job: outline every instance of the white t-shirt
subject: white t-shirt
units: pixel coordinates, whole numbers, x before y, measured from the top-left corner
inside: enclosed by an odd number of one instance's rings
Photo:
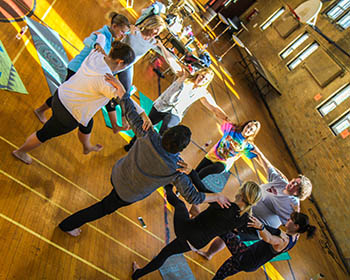
[[[158,97],[154,103],[156,110],[160,112],[169,112],[177,116],[182,119],[186,112],[192,104],[203,97],[207,98],[211,103],[215,103],[215,102],[209,92],[204,88],[197,88],[193,89],[193,83],[188,83],[176,81],[171,85]]]
[[[117,97],[117,90],[112,85],[105,81],[104,75],[107,73],[112,74],[111,70],[104,60],[104,55],[93,51],[86,58],[77,72],[67,81],[62,84],[58,89],[58,96],[60,100],[65,107],[80,124],[87,126],[88,123],[98,110],[107,104],[112,98]],[[139,114],[144,111],[134,102],[136,109]]]

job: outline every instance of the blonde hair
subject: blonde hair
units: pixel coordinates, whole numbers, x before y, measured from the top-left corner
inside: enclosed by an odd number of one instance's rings
[[[185,83],[194,83],[198,76],[200,75],[209,76],[208,79],[207,83],[199,87],[205,88],[210,84],[214,77],[214,72],[209,68],[203,68],[194,73],[194,75],[190,77],[185,80]]]
[[[301,178],[300,189],[299,194],[296,196],[302,201],[304,200],[311,195],[312,189],[312,184],[310,180],[310,179],[303,175],[299,175],[300,180]]]
[[[165,27],[166,26],[164,21],[162,17],[158,15],[154,15],[147,18],[139,25],[137,26],[139,27],[141,32],[148,31],[161,27],[160,31],[162,31]]]
[[[250,213],[253,206],[257,204],[262,197],[262,193],[261,189],[257,183],[253,181],[247,181],[243,183],[238,192],[240,196],[241,194],[242,200],[246,205],[241,211],[240,214],[242,215],[247,212]]]

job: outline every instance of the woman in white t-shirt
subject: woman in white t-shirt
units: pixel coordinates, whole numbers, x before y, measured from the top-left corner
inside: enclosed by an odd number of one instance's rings
[[[53,115],[44,125],[41,129],[28,137],[23,145],[18,149],[13,151],[13,155],[27,164],[31,164],[32,160],[27,153],[36,148],[46,141],[54,137],[65,134],[79,127],[78,135],[79,139],[83,146],[84,155],[92,151],[100,151],[103,147],[98,144],[93,146],[90,142],[90,138],[93,121],[92,116],[113,98],[120,98],[124,95],[125,89],[119,81],[119,87],[116,88],[105,81],[104,75],[107,73],[111,74],[117,70],[121,70],[131,63],[135,59],[135,55],[132,49],[126,44],[119,42],[113,42],[111,51],[108,56],[98,52],[93,52],[86,58],[76,74],[58,88],[53,98],[52,105]],[[138,108],[139,113],[143,112],[141,108]],[[144,127],[148,126],[145,122]]]
[[[230,121],[226,114],[217,104],[207,89],[214,76],[212,69],[204,68],[191,75],[185,70],[182,67],[170,53],[163,51],[164,46],[159,43],[159,46],[162,50],[169,65],[178,77],[155,101],[149,114],[149,117],[153,125],[163,121],[159,133],[163,134],[165,130],[179,124],[191,105],[198,100],[221,120]],[[124,150],[128,151],[136,140],[135,136],[128,145],[124,146]]]

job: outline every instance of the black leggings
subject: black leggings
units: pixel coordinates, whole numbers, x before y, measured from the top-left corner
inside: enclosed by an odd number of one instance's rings
[[[195,170],[196,170],[198,174],[200,179],[202,179],[211,174],[217,174],[222,172],[225,170],[225,166],[223,163],[219,162],[213,162],[210,160],[206,158],[203,158],[203,159],[196,168]],[[196,187],[200,192],[212,193],[213,192],[205,188],[204,189]]]
[[[89,207],[79,211],[72,215],[68,217],[59,224],[60,229],[64,231],[70,231],[74,229],[78,228],[86,223],[90,222],[105,216],[112,213],[118,209],[125,206],[130,205],[131,203],[123,201],[116,192],[114,187],[110,194],[103,199],[99,202]]]
[[[132,279],[137,279],[149,273],[158,269],[163,265],[167,258],[175,254],[178,254],[190,251],[191,249],[186,241],[183,237],[183,233],[185,232],[187,222],[190,218],[186,207],[184,203],[173,193],[171,185],[167,185],[169,186],[165,187],[167,195],[167,199],[170,204],[175,207],[174,218],[174,228],[177,238],[163,248],[157,256],[150,262],[144,267],[136,270],[132,275]]]

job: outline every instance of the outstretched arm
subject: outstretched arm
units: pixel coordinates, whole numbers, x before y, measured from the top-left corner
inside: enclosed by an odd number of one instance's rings
[[[215,101],[211,96],[209,93],[208,96],[204,97],[203,96],[200,100],[204,106],[208,108],[209,110],[215,114],[217,118],[222,119],[220,120],[231,122],[231,121],[225,112],[217,105]]]

